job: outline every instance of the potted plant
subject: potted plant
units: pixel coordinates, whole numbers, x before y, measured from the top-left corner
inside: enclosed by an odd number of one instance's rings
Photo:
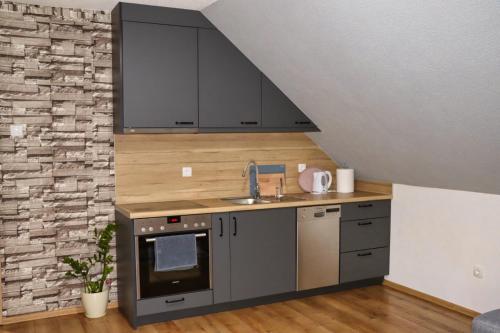
[[[116,224],[109,224],[101,231],[94,230],[97,247],[97,251],[93,256],[79,260],[69,257],[64,257],[63,262],[70,265],[71,270],[65,273],[67,277],[77,278],[81,279],[83,283],[82,296],[82,301],[86,317],[91,318],[103,317],[106,313],[109,295],[109,290],[106,284],[107,277],[113,270],[112,263],[114,258],[109,254],[110,248],[110,242],[116,229]],[[92,275],[95,271],[94,268],[101,268],[100,274]]]

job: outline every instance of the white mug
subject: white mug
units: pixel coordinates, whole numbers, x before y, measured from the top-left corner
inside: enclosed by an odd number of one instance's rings
[[[326,193],[330,187],[332,183],[333,178],[331,172],[329,171],[320,171],[322,172],[317,172],[313,173],[313,184],[312,193]]]

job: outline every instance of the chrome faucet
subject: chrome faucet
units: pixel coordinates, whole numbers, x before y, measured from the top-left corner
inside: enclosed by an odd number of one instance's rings
[[[255,169],[255,191],[254,196],[253,194],[254,199],[261,199],[260,187],[258,178],[259,174],[257,163],[253,160],[250,160],[247,164],[243,171],[242,176],[243,177],[245,177],[247,172],[248,171],[250,166],[253,165]]]

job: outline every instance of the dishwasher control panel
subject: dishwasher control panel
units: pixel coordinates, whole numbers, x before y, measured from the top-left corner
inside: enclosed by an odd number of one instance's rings
[[[305,207],[297,209],[298,221],[311,220],[321,218],[326,218],[333,215],[340,217],[341,208],[340,205],[332,205],[328,206],[321,206]]]

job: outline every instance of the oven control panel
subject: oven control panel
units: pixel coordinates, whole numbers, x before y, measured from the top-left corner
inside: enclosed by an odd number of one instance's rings
[[[141,235],[165,233],[199,230],[206,230],[211,229],[211,214],[204,214],[200,215],[173,216],[152,218],[134,219],[134,235]]]

